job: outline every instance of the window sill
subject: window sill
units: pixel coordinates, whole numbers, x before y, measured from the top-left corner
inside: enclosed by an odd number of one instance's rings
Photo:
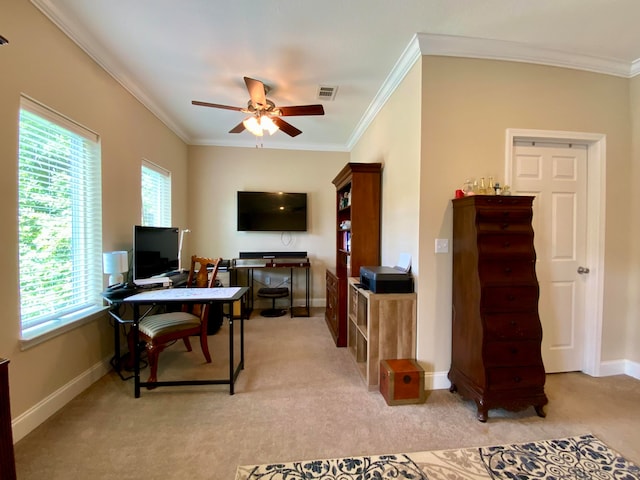
[[[22,333],[20,340],[20,350],[23,351],[33,347],[53,338],[68,332],[102,317],[104,312],[108,307],[97,305],[68,316],[63,319],[53,320],[41,326],[32,328]]]

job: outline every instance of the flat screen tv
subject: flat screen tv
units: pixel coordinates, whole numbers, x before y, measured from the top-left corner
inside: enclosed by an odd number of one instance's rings
[[[179,264],[178,260],[179,242],[179,229],[176,227],[152,227],[135,225],[134,230],[133,253],[133,277],[135,280],[148,278],[159,275],[178,270]]]
[[[280,231],[284,232],[307,231],[307,193],[299,193],[265,192],[237,191],[237,231]]]

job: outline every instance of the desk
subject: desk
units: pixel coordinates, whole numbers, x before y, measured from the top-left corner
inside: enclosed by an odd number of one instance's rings
[[[248,300],[248,309],[252,311],[253,307],[254,287],[254,271],[268,269],[289,269],[290,289],[290,313],[291,317],[303,316],[310,317],[310,263],[307,258],[299,260],[291,258],[275,258],[255,259],[241,258],[239,259],[233,259],[232,271],[234,275],[234,283],[238,284],[237,272],[243,270],[247,271],[247,284],[250,290],[250,294]],[[305,302],[304,306],[294,307],[294,289],[295,281],[294,272],[301,270],[304,270],[305,276]]]
[[[116,299],[112,299],[107,297],[103,297],[109,305],[108,313],[113,318],[114,338],[114,356],[111,358],[110,363],[112,367],[118,374],[122,380],[130,380],[131,376],[124,377],[122,373],[123,366],[120,343],[120,326],[131,325],[133,320],[124,319],[120,312],[120,308],[122,305],[123,299],[120,298]]]
[[[132,331],[133,336],[134,382],[134,392],[135,398],[140,398],[140,387],[145,387],[192,385],[228,384],[230,396],[234,394],[234,383],[244,366],[244,299],[249,289],[248,287],[217,287],[215,288],[184,288],[153,290],[140,293],[124,298],[122,302],[132,305],[133,310]],[[186,304],[217,303],[228,304],[231,310],[233,306],[233,302],[241,300],[240,331],[240,360],[236,368],[234,360],[234,318],[230,315],[229,322],[229,378],[221,379],[173,381],[140,382],[139,347],[139,336],[138,329],[139,321],[145,316],[140,314],[140,306],[145,305]]]

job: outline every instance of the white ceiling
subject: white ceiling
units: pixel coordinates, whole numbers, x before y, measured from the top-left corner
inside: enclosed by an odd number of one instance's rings
[[[348,151],[399,80],[420,54],[441,54],[528,61],[585,69],[629,78],[640,71],[640,0],[631,0],[303,0],[31,0],[41,10],[188,144],[240,146],[256,146],[256,138],[248,132],[233,135],[227,132],[246,116],[241,112],[193,106],[191,100],[244,107],[249,97],[242,76],[255,78],[272,87],[268,97],[279,106],[323,103],[325,116],[285,118],[304,133],[292,139],[280,131],[260,142],[266,148],[312,149]],[[334,101],[321,101],[316,97],[319,85],[338,86]]]

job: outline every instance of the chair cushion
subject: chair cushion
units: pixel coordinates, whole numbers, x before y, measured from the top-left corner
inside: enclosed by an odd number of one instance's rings
[[[287,287],[277,287],[271,288],[267,287],[263,287],[258,290],[258,296],[266,298],[281,298],[289,295],[289,291]]]
[[[150,338],[154,338],[155,336],[198,326],[200,325],[200,318],[189,313],[185,312],[171,312],[167,313],[147,316],[139,322],[139,331]]]

